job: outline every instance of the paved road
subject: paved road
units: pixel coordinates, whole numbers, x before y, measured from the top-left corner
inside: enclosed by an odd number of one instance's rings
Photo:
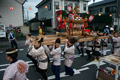
[[[92,59],[88,61],[87,58],[87,56],[81,57],[80,56],[77,51],[76,49],[75,55],[75,59],[73,65],[73,67],[75,71],[75,75],[73,76],[65,76],[64,73],[64,59],[62,56],[61,61],[62,59],[61,71],[61,80],[97,80],[95,79],[96,75],[96,71],[97,67],[96,68],[97,61],[96,63],[92,62],[93,58],[92,56]],[[31,66],[33,65],[31,61],[26,57],[26,53],[27,49],[24,45],[25,40],[24,39],[17,42],[19,47],[20,52],[19,50],[18,60],[19,59],[21,59],[29,63],[30,69],[29,67],[29,71],[27,75],[27,76],[29,80],[39,80],[41,79],[41,75],[37,72],[35,71],[35,67]],[[8,41],[4,41],[4,40],[0,42],[1,46],[0,44],[0,80],[2,80],[5,68],[9,65],[9,62],[6,60],[5,49],[11,46],[9,45]],[[51,64],[50,62],[49,67],[47,73],[47,75],[49,79],[50,80],[54,79],[52,78],[54,77],[52,72],[51,71]],[[87,64],[88,64],[87,66],[83,66]]]

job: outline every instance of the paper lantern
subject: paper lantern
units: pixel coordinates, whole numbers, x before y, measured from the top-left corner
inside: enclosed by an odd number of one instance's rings
[[[101,14],[98,15],[101,16]]]
[[[111,17],[112,17],[112,14],[108,15]]]
[[[68,5],[67,9],[69,13],[71,10],[72,10],[70,5],[69,7]]]
[[[91,15],[88,20],[90,22],[95,18],[93,17],[95,16]]]
[[[62,18],[59,16],[58,15],[57,20],[60,22],[62,22]]]
[[[11,12],[14,8],[12,7],[10,7]]]
[[[47,9],[47,6],[45,6],[45,9]]]

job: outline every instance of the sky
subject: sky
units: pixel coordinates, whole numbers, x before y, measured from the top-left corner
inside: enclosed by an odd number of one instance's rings
[[[35,17],[35,13],[38,11],[36,7],[36,5],[40,3],[42,0],[27,0],[25,4],[24,5],[24,11],[25,15],[24,13],[25,19],[27,18],[27,12],[28,10],[29,20]],[[93,0],[91,0],[88,4],[94,3],[93,2]],[[103,0],[95,0],[95,2],[98,2]],[[29,10],[29,7],[32,7],[32,10]]]

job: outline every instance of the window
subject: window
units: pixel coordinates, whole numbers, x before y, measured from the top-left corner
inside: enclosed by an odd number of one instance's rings
[[[69,7],[70,5],[73,10],[73,3],[69,3]]]
[[[86,11],[86,4],[83,4],[83,10]]]
[[[55,8],[58,9],[59,9],[59,2],[55,2]]]
[[[65,3],[65,10],[67,10],[67,3]]]
[[[105,9],[105,13],[116,13],[117,11],[116,10],[116,6],[112,6],[110,7],[106,7]]]
[[[100,8],[100,12],[104,11],[103,10],[103,8]]]
[[[75,3],[75,6],[79,6],[79,3]]]
[[[49,3],[48,6],[48,11],[52,10],[51,9],[51,3]]]

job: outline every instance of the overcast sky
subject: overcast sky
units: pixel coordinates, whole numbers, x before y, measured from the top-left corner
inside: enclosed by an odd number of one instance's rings
[[[31,19],[35,17],[35,13],[38,11],[36,7],[34,7],[42,1],[43,0],[27,0],[27,1],[24,5],[25,10],[23,11],[25,11],[25,15],[23,16],[27,17],[27,9],[29,14],[29,19]],[[94,3],[93,2],[93,0],[91,0],[88,4]],[[95,2],[101,1],[103,0],[95,0]],[[32,10],[29,10],[29,7],[32,7]]]

